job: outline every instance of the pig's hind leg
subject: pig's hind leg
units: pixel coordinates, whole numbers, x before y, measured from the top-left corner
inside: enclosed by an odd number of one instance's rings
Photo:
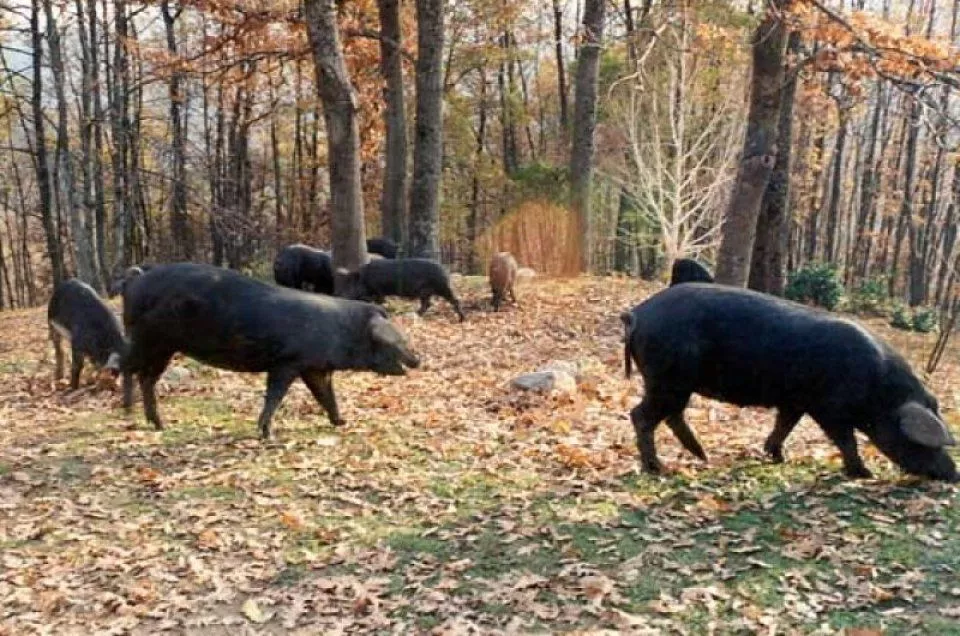
[[[668,426],[687,451],[703,461],[707,462],[707,456],[692,430],[686,422],[681,411],[668,417],[666,421]]]
[[[689,391],[685,393],[673,391],[660,393],[653,389],[648,382],[645,395],[640,404],[631,411],[630,416],[635,430],[642,471],[656,475],[662,471],[662,466],[657,456],[655,444],[655,432],[661,421],[667,418],[671,420],[671,428],[676,433],[678,429],[682,431],[678,436],[686,449],[698,456],[705,456],[702,449],[681,417],[690,395]],[[677,425],[678,419],[683,425]],[[699,455],[694,449],[699,449]]]
[[[777,414],[775,426],[767,438],[764,444],[764,450],[774,463],[784,463],[783,448],[784,442],[794,429],[802,416],[803,412],[798,412],[787,409],[779,408]]]

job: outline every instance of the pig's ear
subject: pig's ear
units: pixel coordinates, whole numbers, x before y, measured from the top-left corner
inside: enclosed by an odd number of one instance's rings
[[[918,444],[932,448],[938,448],[956,445],[956,441],[942,420],[929,409],[916,402],[911,401],[901,406],[898,412],[901,431],[912,441]]]

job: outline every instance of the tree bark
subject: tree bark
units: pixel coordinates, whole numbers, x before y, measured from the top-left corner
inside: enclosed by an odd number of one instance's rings
[[[790,225],[790,177],[791,169],[793,117],[797,79],[794,74],[785,84],[780,106],[776,162],[761,203],[756,239],[754,244],[749,277],[749,288],[777,296],[783,295],[786,279],[786,262]],[[794,32],[789,35],[787,47],[789,51],[798,50],[800,43],[799,33]]]
[[[305,0],[309,39],[316,70],[318,95],[322,103],[328,148],[327,156],[337,159],[329,164],[330,179],[333,265],[335,269],[343,268],[353,272],[366,262],[365,236],[360,168],[360,145],[357,118],[357,97],[348,74],[337,24],[335,0]],[[342,284],[342,278],[337,276],[337,287]]]
[[[467,254],[466,271],[472,274],[480,271],[476,256],[477,248],[476,242],[480,218],[480,193],[481,189],[480,176],[481,163],[483,158],[486,135],[487,111],[487,79],[485,69],[481,66],[480,73],[480,84],[478,102],[478,129],[476,135],[476,144],[472,174],[470,206],[466,223],[467,245]]]
[[[64,268],[61,242],[55,223],[48,160],[46,147],[45,126],[42,97],[43,74],[42,67],[43,36],[39,22],[40,0],[32,0],[30,16],[31,39],[33,56],[32,65],[33,76],[31,101],[34,139],[35,165],[42,224],[44,229],[47,249],[51,262],[52,277],[55,286],[64,279]]]
[[[409,255],[417,257],[439,259],[439,213],[443,155],[443,95],[442,74],[444,34],[443,0],[417,0],[418,42],[418,56],[416,68],[416,86],[417,98],[414,151],[413,177],[410,196]]]
[[[780,12],[791,0],[773,0],[766,16],[755,32],[753,43],[753,61],[751,96],[746,135],[738,172],[724,223],[716,274],[716,282],[742,287],[749,279],[750,261],[757,232],[757,222],[763,197],[776,162],[778,133],[784,72],[783,65],[787,31],[780,18]]]
[[[828,203],[827,214],[826,261],[835,264],[838,259],[840,202],[843,178],[844,156],[848,126],[848,117],[847,110],[841,105],[839,117],[839,126],[834,148],[830,195]]]
[[[380,20],[380,33],[381,73],[384,79],[383,95],[385,104],[384,119],[386,132],[385,147],[385,164],[381,205],[381,230],[383,235],[393,240],[400,246],[404,243],[404,226],[407,219],[407,139],[402,60],[402,29],[398,0],[378,0]]]
[[[129,68],[129,60],[126,53],[125,44],[128,34],[127,10],[125,0],[114,0],[115,43],[114,48],[112,92],[110,104],[113,144],[112,163],[114,230],[115,268],[120,270],[132,264],[132,245],[130,239],[132,231],[132,212],[129,167],[130,142],[129,89],[130,85]]]
[[[583,31],[576,70],[573,133],[570,161],[570,171],[572,206],[577,222],[578,235],[582,241],[579,257],[579,270],[585,272],[590,270],[592,233],[591,222],[591,193],[597,112],[598,77],[605,19],[605,0],[585,0],[582,27]]]
[[[566,77],[562,43],[563,42],[562,21],[563,15],[560,0],[552,0],[553,4],[554,26],[554,35],[556,56],[559,106],[560,116],[560,124],[562,132],[561,138],[565,135],[569,127]]]
[[[51,67],[57,104],[56,171],[59,188],[62,196],[61,200],[69,218],[73,243],[75,247],[77,274],[79,278],[100,291],[102,286],[95,258],[95,254],[92,243],[92,233],[86,222],[86,216],[77,197],[73,166],[70,155],[68,107],[65,87],[66,79],[58,26],[55,18],[51,0],[45,0],[44,5]]]
[[[182,10],[171,11],[169,0],[162,0],[160,7],[165,29],[167,50],[174,66],[170,73],[168,86],[171,135],[172,163],[170,187],[170,217],[173,254],[175,260],[193,260],[193,244],[187,210],[186,157],[186,138],[182,112],[184,99],[184,74],[177,66],[178,49],[176,38],[176,21]]]

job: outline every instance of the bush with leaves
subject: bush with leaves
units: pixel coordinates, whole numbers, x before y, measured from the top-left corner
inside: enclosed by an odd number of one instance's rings
[[[862,282],[848,297],[845,304],[845,308],[852,313],[864,315],[879,316],[886,314],[889,309],[890,300],[887,294],[887,284],[884,277],[880,276]]]
[[[898,329],[923,333],[929,333],[936,330],[938,326],[938,317],[937,312],[934,308],[919,307],[913,310],[899,304],[895,307],[890,325]]]
[[[806,304],[813,304],[831,310],[835,309],[842,295],[843,287],[835,267],[829,264],[812,264],[804,267],[790,275],[784,295],[787,299]]]

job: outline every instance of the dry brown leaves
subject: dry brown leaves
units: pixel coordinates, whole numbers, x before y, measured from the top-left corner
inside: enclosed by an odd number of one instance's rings
[[[699,607],[716,622],[720,608],[735,607],[745,627],[768,630],[780,619],[746,601],[725,583],[741,571],[765,568],[751,534],[709,531],[744,505],[744,493],[693,489],[687,499],[651,510],[650,526],[630,531],[649,546],[635,559],[618,560],[616,544],[602,545],[591,562],[576,541],[539,520],[533,501],[546,498],[556,519],[616,528],[610,506],[646,509],[677,494],[669,489],[624,487],[636,470],[633,434],[625,414],[638,400],[639,388],[622,377],[622,327],[617,316],[652,290],[625,279],[540,280],[519,288],[523,306],[492,314],[483,284],[462,280],[469,320],[460,325],[443,304],[419,320],[404,312],[395,318],[426,363],[404,379],[341,373],[334,379],[347,427],[330,428],[303,386],[294,387],[275,420],[276,441],[261,445],[253,425],[262,399],[263,377],[227,373],[185,362],[181,379],[162,384],[159,406],[169,425],[163,434],[147,429],[138,406],[133,428],[119,409],[119,392],[90,385],[71,395],[54,385],[43,309],[0,314],[0,627],[14,633],[205,631],[232,629],[298,632],[376,630],[406,633],[429,623],[437,634],[575,627],[584,624],[645,633],[663,629],[683,607]],[[708,468],[688,456],[668,433],[660,431],[661,456],[673,471],[693,477],[755,457],[771,424],[769,414],[694,399],[687,415],[711,458]],[[834,581],[820,594],[817,581],[783,581],[797,617],[827,607],[910,598],[911,580],[877,584],[877,572],[863,562],[837,601]],[[802,562],[848,558],[836,544],[850,541],[836,512],[813,504],[795,528],[782,528],[784,558]],[[584,374],[579,393],[541,397],[508,389],[511,377],[554,359],[578,361]],[[544,550],[561,556],[551,573],[523,570],[475,577],[477,542],[491,527],[504,554],[528,558]],[[624,602],[623,586],[639,580],[649,566],[701,580],[642,609]],[[900,509],[878,508],[876,524],[906,525],[933,545],[945,539],[923,525],[943,502],[918,495]],[[704,529],[713,553],[702,571],[671,559],[693,527]],[[836,454],[812,424],[805,424],[788,443],[790,454],[820,460]],[[403,562],[385,539],[401,533],[450,548],[445,559],[427,553]],[[956,368],[950,363],[933,381],[945,407],[956,404]],[[910,350],[923,357],[916,336],[909,336]]]

